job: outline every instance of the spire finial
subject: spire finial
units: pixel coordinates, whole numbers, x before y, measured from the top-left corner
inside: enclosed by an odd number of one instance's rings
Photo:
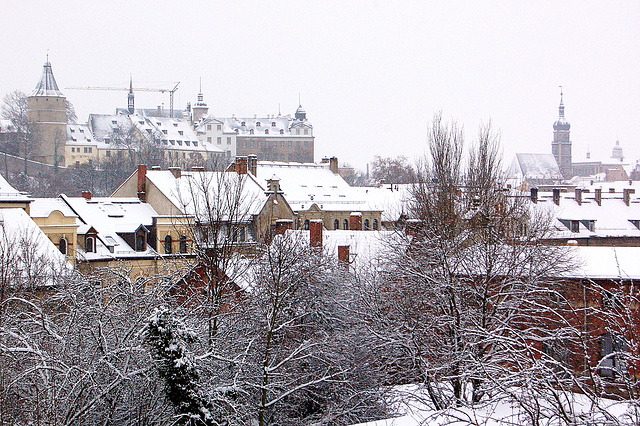
[[[49,63],[49,49],[47,49],[46,58],[46,62]]]
[[[301,96],[299,91],[299,106],[301,106]]]
[[[202,93],[202,79],[200,76],[199,83],[199,93]]]
[[[132,85],[132,73],[130,73],[130,92],[133,92]]]

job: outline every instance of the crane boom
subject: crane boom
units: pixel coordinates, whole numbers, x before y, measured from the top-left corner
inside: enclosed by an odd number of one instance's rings
[[[174,94],[178,89],[180,82],[175,82],[175,86],[171,89],[153,88],[136,88],[116,87],[112,86],[100,87],[91,86],[81,87],[67,87],[64,89],[73,90],[97,90],[120,91],[128,91],[132,90],[135,92],[151,92],[164,93],[169,92],[170,96],[170,117],[173,118],[173,114]]]

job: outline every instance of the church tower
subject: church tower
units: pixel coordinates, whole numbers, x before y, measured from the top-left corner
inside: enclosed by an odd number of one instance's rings
[[[199,93],[197,97],[197,101],[193,107],[192,111],[193,117],[192,115],[193,124],[196,125],[208,112],[208,107],[205,101],[204,103],[203,95],[201,85],[201,79],[200,82],[200,89]]]
[[[47,57],[41,78],[33,92],[28,98],[28,120],[33,123],[34,133],[33,159],[56,166],[64,166],[65,158],[65,146],[67,134],[66,98],[59,89],[53,74],[51,65]]]
[[[559,119],[553,124],[554,134],[553,132],[552,152],[559,167],[560,171],[565,179],[569,179],[573,177],[572,168],[572,144],[570,140],[570,123],[565,120],[564,106],[563,101],[563,92],[561,86],[561,96],[559,108]]]

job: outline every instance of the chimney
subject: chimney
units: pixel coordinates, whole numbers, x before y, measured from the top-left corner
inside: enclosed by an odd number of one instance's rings
[[[582,202],[582,189],[580,188],[575,188],[575,200],[577,203],[577,204],[581,206]]]
[[[276,194],[277,193],[281,193],[279,182],[279,177],[274,174],[271,178],[267,180],[267,184],[268,190],[267,192]]]
[[[239,156],[237,157],[236,158],[236,171],[239,175],[243,175],[247,174],[248,164],[248,160],[246,156]]]
[[[559,206],[560,202],[560,189],[558,188],[553,188],[553,202],[557,205]]]
[[[595,188],[595,200],[599,207],[600,205],[601,207],[602,197],[602,188]]]
[[[82,197],[88,200],[91,200],[92,198],[92,193],[89,191],[83,191],[81,195],[82,195]]]
[[[169,171],[171,172],[175,179],[177,179],[181,178],[181,173],[182,171],[180,167],[169,167]]]
[[[629,188],[624,188],[623,191],[623,198],[624,202],[628,207],[630,204],[631,194],[633,194],[635,193],[635,189]]]
[[[275,227],[275,234],[278,235],[284,234],[287,230],[292,230],[293,228],[293,220],[287,219],[278,219],[280,220],[276,220]]]
[[[326,164],[330,163],[330,161],[328,157],[323,157],[321,161],[321,164]]]
[[[310,246],[313,248],[322,248],[323,242],[323,220],[311,220],[309,225],[310,233]]]
[[[159,171],[161,170],[161,166],[157,165],[155,165],[151,167],[151,170],[154,171]]]
[[[138,197],[142,202],[146,202],[146,183],[147,165],[138,165],[137,176],[137,193]]]
[[[191,169],[194,172],[204,172],[205,170],[203,166],[192,166]]]
[[[338,260],[340,265],[346,269],[348,269],[349,265],[350,257],[350,246],[338,246]]]
[[[349,229],[352,230],[362,231],[362,213],[358,212],[354,212],[350,214]]]
[[[329,159],[330,169],[334,174],[338,174],[338,158],[334,156]]]
[[[256,155],[252,154],[248,156],[248,171],[255,177],[257,177],[257,167],[258,159]]]
[[[530,198],[531,196],[531,202],[535,203],[533,204],[537,203],[538,199],[538,189],[537,187],[533,187],[532,189],[531,187],[531,193]]]

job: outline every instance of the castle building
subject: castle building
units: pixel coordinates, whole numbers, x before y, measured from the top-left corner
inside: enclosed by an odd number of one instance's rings
[[[555,158],[561,173],[565,179],[569,179],[573,177],[572,162],[572,143],[570,139],[570,123],[565,120],[565,116],[563,100],[563,93],[561,89],[561,96],[559,108],[559,119],[553,124],[554,136],[552,144],[552,153]]]
[[[56,166],[65,166],[65,146],[67,135],[66,98],[59,89],[53,74],[51,65],[48,58],[44,65],[41,78],[32,94],[28,98],[28,117],[34,128],[34,145],[31,159]]]
[[[211,115],[206,115],[208,108],[203,99],[202,93],[199,93],[197,101],[193,110],[193,120],[197,135],[202,143],[209,143],[226,151],[228,157],[256,155],[259,160],[272,161],[299,162],[305,163],[314,161],[314,145],[313,126],[307,119],[306,110],[300,105],[297,109],[293,118],[289,115],[268,115],[264,117],[240,118],[233,116],[229,118],[222,118]]]

